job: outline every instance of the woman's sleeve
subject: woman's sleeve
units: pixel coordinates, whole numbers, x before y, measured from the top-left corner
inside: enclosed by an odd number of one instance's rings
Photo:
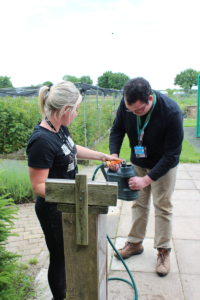
[[[53,162],[55,155],[55,150],[52,146],[47,140],[40,138],[35,140],[28,146],[27,150],[28,160],[28,166],[34,168],[48,169],[52,167]]]

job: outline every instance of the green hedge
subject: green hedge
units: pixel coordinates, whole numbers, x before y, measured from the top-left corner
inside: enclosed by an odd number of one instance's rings
[[[22,98],[22,97],[15,99],[9,97],[5,98],[0,98],[0,117],[1,121],[0,126],[0,154],[12,153],[27,147],[26,146],[29,138],[36,124],[41,120],[41,116],[37,98],[31,99]],[[98,125],[96,101],[92,101],[86,104],[85,114],[86,118],[87,142],[87,146],[91,146],[96,138],[97,139],[99,134]],[[70,133],[75,143],[84,146],[85,144],[83,109],[83,105],[81,102],[77,117],[69,127]],[[113,102],[110,100],[103,104],[102,101],[99,105],[100,111],[100,118],[101,136],[104,135],[105,131],[112,126],[114,117],[113,110]]]
[[[0,121],[1,119],[0,126],[0,153],[11,153],[25,148],[30,135],[34,127],[39,121],[41,119],[38,105],[36,99],[31,100],[27,100],[22,98],[13,99],[13,98],[8,97],[6,98],[0,98]]]

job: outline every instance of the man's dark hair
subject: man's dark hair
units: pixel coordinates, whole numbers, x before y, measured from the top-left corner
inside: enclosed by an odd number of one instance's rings
[[[148,81],[145,79],[141,77],[137,77],[130,80],[125,84],[124,89],[123,95],[129,105],[136,102],[138,100],[139,100],[144,103],[148,103],[148,99],[152,92],[151,87]]]

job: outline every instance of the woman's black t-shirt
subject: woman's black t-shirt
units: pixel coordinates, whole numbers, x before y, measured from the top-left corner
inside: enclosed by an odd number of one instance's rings
[[[77,160],[76,158],[77,150],[75,145],[69,134],[68,127],[61,126],[71,146],[72,151],[66,146],[56,133],[49,130],[37,124],[28,142],[26,151],[28,158],[28,166],[34,168],[49,169],[49,173],[48,178],[63,179],[75,179],[75,175],[77,172]]]

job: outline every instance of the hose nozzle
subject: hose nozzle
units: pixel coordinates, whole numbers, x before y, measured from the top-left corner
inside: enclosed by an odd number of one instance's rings
[[[124,158],[122,161],[122,167],[127,167],[126,162],[126,160]]]
[[[104,167],[108,167],[112,165],[119,164],[121,164],[122,160],[123,159],[118,159],[120,160],[108,161],[104,162],[103,161]]]

